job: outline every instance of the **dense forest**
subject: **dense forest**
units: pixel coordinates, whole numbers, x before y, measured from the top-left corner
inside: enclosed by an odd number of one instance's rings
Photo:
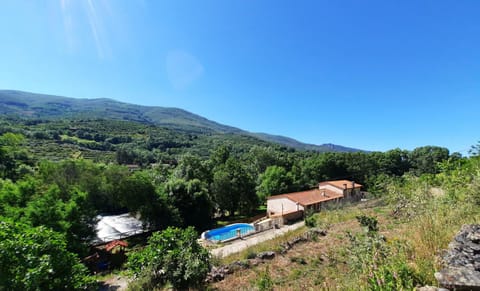
[[[217,218],[254,214],[270,195],[313,188],[320,181],[331,179],[350,179],[362,184],[373,196],[381,196],[385,189],[385,180],[406,175],[420,177],[442,173],[447,165],[462,165],[468,160],[457,153],[449,153],[448,149],[434,146],[419,147],[411,151],[396,149],[385,152],[329,152],[301,151],[267,142],[248,135],[209,133],[196,134],[141,122],[99,119],[24,119],[16,117],[0,119],[0,287],[8,286],[16,290],[78,289],[90,286],[94,282],[78,259],[88,254],[88,246],[94,235],[97,214],[131,212],[139,214],[145,226],[153,230],[162,230],[172,226],[183,228],[192,227],[199,231],[213,227]]]

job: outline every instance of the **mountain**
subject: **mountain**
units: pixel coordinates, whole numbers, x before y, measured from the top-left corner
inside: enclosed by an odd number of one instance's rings
[[[0,90],[0,114],[6,116],[19,116],[24,118],[43,119],[80,118],[84,119],[95,118],[132,121],[160,126],[189,133],[226,134],[234,134],[252,136],[262,140],[301,150],[309,150],[323,152],[329,151],[338,152],[354,152],[360,150],[332,144],[315,145],[303,143],[291,138],[263,133],[252,133],[233,127],[221,124],[181,109],[155,106],[144,106],[125,103],[106,98],[90,99],[80,99],[10,90]]]
[[[329,143],[327,144],[318,145],[303,143],[297,140],[288,137],[263,133],[253,133],[254,136],[260,139],[271,142],[290,147],[301,150],[317,151],[322,152],[357,152],[362,150],[357,149]]]

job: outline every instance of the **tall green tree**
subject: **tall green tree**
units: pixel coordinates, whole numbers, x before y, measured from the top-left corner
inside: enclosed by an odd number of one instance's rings
[[[439,172],[438,163],[445,161],[449,158],[449,150],[446,148],[435,146],[426,146],[415,148],[410,154],[410,158],[413,171],[417,176],[424,174],[435,174]]]
[[[285,168],[278,166],[270,166],[266,168],[264,173],[259,176],[259,184],[256,188],[259,199],[263,203],[268,196],[279,194],[286,193],[292,188],[293,180],[291,174],[287,172]]]
[[[192,154],[187,154],[182,156],[178,165],[174,171],[174,176],[177,178],[183,179],[188,181],[189,180],[197,179],[203,182],[207,183],[211,183],[211,171],[204,161],[201,160],[200,157]]]
[[[27,204],[24,210],[24,216],[20,219],[24,222],[33,226],[46,226],[53,230],[65,235],[68,243],[68,249],[79,254],[84,254],[89,243],[95,234],[96,213],[89,203],[87,198],[87,194],[77,189],[72,189],[66,197],[61,192],[57,186],[51,186],[46,192],[38,192]]]
[[[218,207],[222,211],[228,211],[229,215],[233,215],[237,210],[240,214],[251,214],[258,205],[258,198],[255,191],[255,183],[254,179],[243,164],[236,158],[231,157],[226,160],[224,165],[217,166],[214,171],[212,186],[211,186],[214,199]]]
[[[137,172],[120,182],[119,189],[119,201],[121,205],[126,207],[131,212],[135,212],[139,213],[142,220],[146,225],[153,229],[163,229],[170,225],[179,225],[181,219],[179,215],[178,210],[170,205],[167,197],[161,193],[157,193],[155,188],[146,172]]]
[[[193,226],[198,230],[204,230],[209,228],[212,224],[213,208],[213,203],[209,196],[206,184],[197,179],[186,181],[187,180],[173,178],[165,184],[165,190],[168,196],[174,207],[178,210],[183,221],[183,226]]]

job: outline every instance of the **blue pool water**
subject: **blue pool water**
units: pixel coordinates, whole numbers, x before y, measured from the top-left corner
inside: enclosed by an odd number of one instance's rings
[[[240,230],[240,235],[243,236],[250,233],[255,231],[254,227],[250,224],[242,223],[236,223],[219,228],[207,231],[204,234],[205,239],[216,241],[222,241],[238,237],[238,230]]]

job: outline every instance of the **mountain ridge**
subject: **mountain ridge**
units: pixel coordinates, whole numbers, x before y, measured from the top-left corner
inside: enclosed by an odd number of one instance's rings
[[[248,135],[262,140],[297,149],[324,152],[355,152],[364,150],[356,149],[330,143],[318,145],[304,143],[289,137],[264,133],[254,133],[213,121],[199,115],[180,108],[172,107],[150,106],[140,105],[123,102],[108,98],[76,98],[36,93],[14,90],[0,90],[0,115],[16,115],[25,118],[43,118],[47,119],[66,118],[104,118],[133,121],[165,127],[186,132],[203,133],[218,133]]]

